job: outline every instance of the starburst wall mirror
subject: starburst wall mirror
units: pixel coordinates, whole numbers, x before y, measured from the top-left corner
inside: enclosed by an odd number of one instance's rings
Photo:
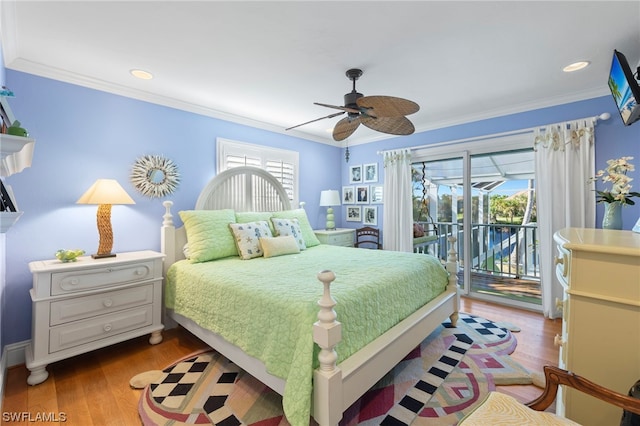
[[[134,187],[143,195],[152,198],[159,198],[167,196],[175,191],[180,181],[180,176],[177,166],[171,159],[158,155],[146,155],[137,159],[132,167],[130,179]]]

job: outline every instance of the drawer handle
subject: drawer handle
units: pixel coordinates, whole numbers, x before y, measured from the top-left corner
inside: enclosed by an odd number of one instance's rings
[[[108,323],[103,326],[103,330],[106,332],[110,332],[112,329],[112,325],[109,323]]]
[[[77,285],[79,283],[78,279],[75,278],[70,280],[70,284],[75,285]]]
[[[564,309],[564,305],[563,300],[562,300],[558,298],[555,299],[555,303],[556,309],[557,309],[561,311]]]
[[[555,257],[555,264],[558,265],[565,265],[562,269],[562,276],[566,278],[568,273],[567,261],[567,257],[564,253],[562,257]]]
[[[103,305],[108,308],[109,306],[110,308],[113,304],[113,303],[112,299],[106,299],[103,301]]]
[[[565,342],[564,341],[561,336],[557,334],[554,338],[554,345],[557,346],[563,346]]]

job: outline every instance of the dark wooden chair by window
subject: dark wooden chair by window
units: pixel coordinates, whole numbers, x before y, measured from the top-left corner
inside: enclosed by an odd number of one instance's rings
[[[377,249],[382,249],[382,246],[380,242],[380,236],[379,229],[371,227],[366,226],[366,227],[356,229],[356,241],[354,247],[362,248]]]

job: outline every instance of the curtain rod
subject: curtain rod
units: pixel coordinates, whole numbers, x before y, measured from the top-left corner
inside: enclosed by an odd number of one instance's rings
[[[413,150],[425,148],[430,148],[461,143],[513,136],[521,135],[523,134],[532,133],[537,129],[569,124],[573,122],[585,120],[594,120],[594,124],[599,120],[607,121],[611,117],[611,113],[605,112],[595,116],[582,118],[532,127],[506,132],[467,138],[424,145],[399,148],[397,149],[409,149]],[[395,149],[391,150],[377,151],[377,155],[382,155],[387,152],[395,151]]]

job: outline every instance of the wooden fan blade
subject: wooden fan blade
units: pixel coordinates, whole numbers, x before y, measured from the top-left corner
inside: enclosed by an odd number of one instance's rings
[[[318,118],[307,122],[290,127],[285,129],[285,131],[289,130],[308,124],[321,120],[335,117],[344,114],[344,111],[336,113],[332,114],[331,114],[327,116]]]
[[[315,105],[336,109],[339,109],[343,111],[354,113],[359,113],[362,112],[358,109],[351,108],[342,106],[338,106],[320,103],[314,102]]]
[[[353,134],[360,124],[361,118],[357,117],[353,119],[349,117],[345,117],[338,122],[334,128],[333,133],[333,138],[337,141],[341,141]]]
[[[380,132],[397,135],[409,135],[415,132],[415,126],[404,116],[399,117],[376,117],[378,118],[363,117],[360,121],[367,127]]]
[[[367,114],[376,117],[397,117],[409,115],[417,112],[420,108],[418,104],[409,100],[401,98],[389,96],[365,96],[356,100],[357,105],[362,108],[371,109],[371,114],[364,112]]]

